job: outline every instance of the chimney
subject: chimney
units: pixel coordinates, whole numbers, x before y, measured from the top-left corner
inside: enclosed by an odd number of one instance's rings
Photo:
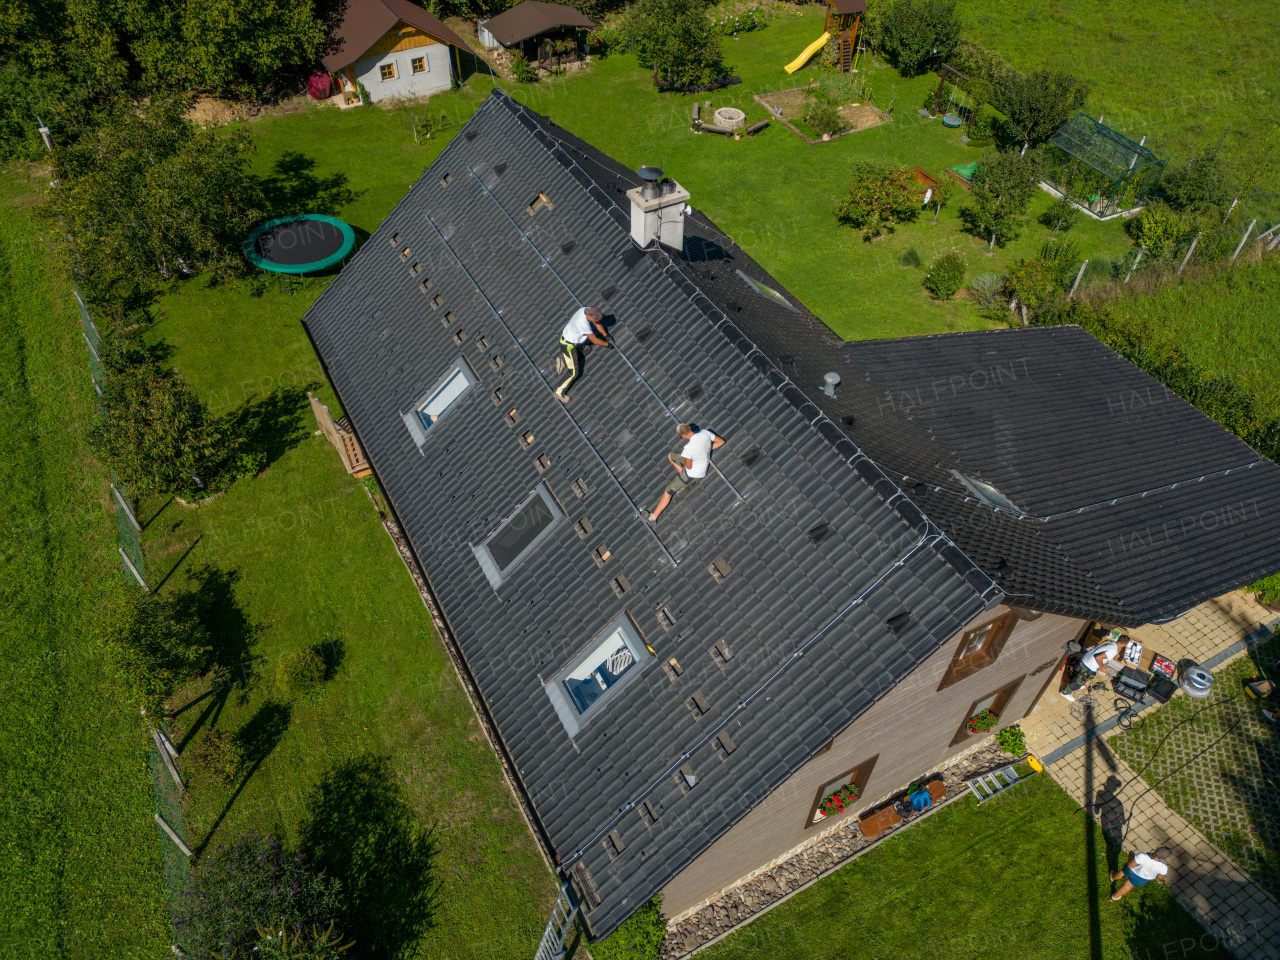
[[[631,204],[631,238],[641,247],[647,246],[656,239],[665,246],[677,249],[683,249],[684,221],[688,208],[689,193],[671,178],[664,178],[662,169],[646,166],[637,171],[645,185],[626,191]]]

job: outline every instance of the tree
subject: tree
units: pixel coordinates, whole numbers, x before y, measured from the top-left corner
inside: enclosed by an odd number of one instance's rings
[[[636,54],[641,67],[653,70],[655,82],[664,81],[677,87],[708,82],[726,75],[729,69],[723,63],[719,32],[715,30],[705,12],[705,5],[699,0],[640,0],[628,13],[623,30],[629,46]]]
[[[918,216],[921,208],[918,185],[912,175],[905,169],[871,161],[858,161],[853,164],[847,195],[837,208],[837,217],[842,223],[859,228],[867,242],[894,229],[897,224],[912,221]]]
[[[1024,222],[1023,218],[1042,173],[1043,161],[1039,150],[1025,155],[1013,150],[1002,151],[992,150],[985,153],[972,180],[972,205],[962,209],[961,214],[971,231],[989,241],[991,246],[1005,244],[1016,237]]]
[[[926,71],[931,64],[946,60],[954,50],[960,36],[961,24],[956,14],[954,0],[895,0],[892,7],[880,14],[880,32],[883,47],[905,76],[914,76]]]
[[[237,443],[220,429],[194,391],[179,374],[162,366],[149,357],[127,364],[108,377],[102,399],[104,418],[91,432],[92,445],[136,496],[173,492],[187,488],[193,476],[210,479],[229,462]]]
[[[935,207],[934,221],[936,222],[941,209],[946,206],[953,199],[956,186],[955,182],[948,176],[946,170],[941,170],[936,177],[937,183],[932,189],[929,203]]]
[[[1004,78],[995,89],[992,100],[1005,114],[1014,130],[1024,142],[1023,153],[1031,146],[1048,140],[1073,114],[1084,106],[1088,91],[1082,82],[1063,72],[1037,71],[1030,74],[1011,73]]]
[[[176,905],[178,934],[181,947],[188,956],[208,960],[241,954],[252,957],[262,931],[297,931],[330,924],[341,910],[340,883],[312,864],[304,854],[285,851],[274,838],[250,834],[228,846],[221,845],[198,858],[192,868],[188,887]],[[287,957],[291,954],[266,952],[267,956]]]
[[[177,687],[198,675],[210,656],[210,639],[199,621],[184,614],[181,600],[162,598],[152,594],[131,593],[121,614],[103,641],[109,669],[129,704],[140,706],[152,717],[159,715]]]
[[[1041,224],[1051,229],[1051,237],[1060,229],[1065,233],[1070,231],[1079,221],[1081,217],[1081,212],[1067,197],[1060,197],[1052,202],[1045,212],[1040,215],[1038,219]]]
[[[1219,141],[1206,147],[1183,166],[1173,168],[1165,174],[1162,184],[1167,202],[1175,209],[1220,222],[1225,219],[1233,198],[1237,192],[1220,151],[1223,144]]]
[[[222,276],[243,271],[242,240],[259,216],[260,194],[247,168],[253,145],[246,131],[218,135],[200,131],[182,117],[188,102],[184,97],[155,98],[142,107],[118,100],[97,131],[57,154],[66,180],[52,198],[50,213],[65,228],[74,263],[95,293],[107,295],[117,285],[133,284],[138,278],[170,276],[174,270],[209,269]]]

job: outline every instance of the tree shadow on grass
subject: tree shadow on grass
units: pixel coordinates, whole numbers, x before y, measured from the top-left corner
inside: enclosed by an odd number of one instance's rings
[[[364,755],[338,766],[326,777],[309,801],[307,819],[301,830],[301,844],[318,866],[341,881],[346,913],[339,926],[355,939],[350,960],[398,960],[412,956],[422,935],[434,926],[438,900],[438,883],[433,874],[437,847],[433,830],[423,825],[405,800],[401,784],[387,757]]]
[[[294,151],[286,151],[273,165],[272,173],[258,181],[264,200],[264,212],[271,218],[295,214],[316,213],[336,216],[342,208],[357,199],[362,194],[349,189],[347,176],[341,172],[318,177],[315,172],[316,162],[313,158]]]
[[[251,398],[224,418],[229,433],[242,439],[245,452],[262,454],[265,469],[306,438],[305,417],[308,410],[307,388],[315,384],[280,388],[261,398]]]

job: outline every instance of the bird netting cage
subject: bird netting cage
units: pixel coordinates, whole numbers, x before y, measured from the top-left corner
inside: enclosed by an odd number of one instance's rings
[[[1109,216],[1136,206],[1158,185],[1166,162],[1156,158],[1152,151],[1082,113],[1078,113],[1050,138],[1047,150],[1048,181],[1064,194],[1099,216]]]

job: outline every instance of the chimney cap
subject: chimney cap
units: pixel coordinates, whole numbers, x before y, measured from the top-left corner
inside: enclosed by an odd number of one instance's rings
[[[651,183],[659,181],[663,178],[664,174],[661,168],[646,166],[642,166],[637,172],[641,179]]]

